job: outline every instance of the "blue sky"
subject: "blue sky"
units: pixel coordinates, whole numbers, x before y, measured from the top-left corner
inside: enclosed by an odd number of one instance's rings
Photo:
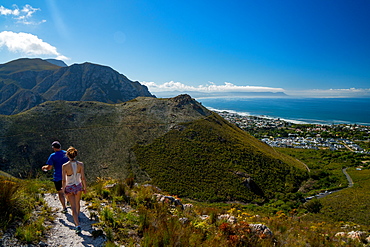
[[[110,0],[106,1],[87,0],[67,1],[48,0],[44,1],[14,1],[2,0],[0,4],[0,64],[22,57],[59,58],[63,60],[69,65],[76,63],[90,62],[109,66],[131,79],[146,84],[154,94],[164,91],[238,92],[284,92],[289,95],[313,97],[370,97],[370,0],[344,1],[340,0],[280,1],[191,1]]]

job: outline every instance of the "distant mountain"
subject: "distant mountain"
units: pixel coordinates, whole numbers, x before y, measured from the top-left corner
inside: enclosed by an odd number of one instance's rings
[[[0,76],[3,77],[11,76],[14,74],[16,74],[29,71],[36,72],[45,71],[56,70],[60,68],[60,66],[55,65],[41,59],[35,59],[21,58],[4,64],[0,64]],[[9,81],[13,80],[9,77]]]
[[[44,60],[55,65],[62,67],[66,67],[69,65],[65,64],[65,63],[64,61],[55,59],[46,59]]]
[[[288,97],[288,95],[283,92],[212,92],[190,91],[164,91],[162,92],[156,92],[156,96],[159,97],[173,97],[180,94],[191,94],[192,97],[197,98],[209,98],[211,97],[216,98],[221,97],[219,98],[234,97],[259,97],[264,98],[277,97],[281,98],[282,97]]]
[[[10,116],[0,115],[0,170],[18,177],[37,177],[51,152],[50,145],[52,141],[59,140],[65,150],[71,145],[76,147],[79,151],[78,159],[84,162],[88,181],[94,181],[98,177],[108,177],[120,179],[134,177],[137,182],[147,181],[174,195],[205,201],[248,201],[261,202],[266,199],[275,197],[279,194],[297,191],[303,181],[308,178],[306,169],[302,164],[289,156],[284,155],[208,110],[188,95],[180,95],[170,99],[159,99],[152,97],[140,97],[121,104],[107,104],[98,102],[68,101],[48,101],[20,114]]]
[[[90,63],[76,64],[69,66],[58,66],[65,65],[62,61],[53,60],[31,59],[24,58],[12,61],[5,64],[0,64],[0,114],[10,115],[24,111],[46,101],[62,100],[71,101],[97,101],[107,103],[121,103],[135,98],[140,96],[151,97],[156,97],[148,91],[147,87],[131,80],[109,67]]]

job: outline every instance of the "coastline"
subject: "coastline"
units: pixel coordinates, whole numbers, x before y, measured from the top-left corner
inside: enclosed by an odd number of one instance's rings
[[[261,118],[265,119],[280,120],[291,123],[298,124],[312,124],[312,123],[296,120],[286,119],[282,118],[278,118],[264,115],[255,115],[245,112],[239,112],[232,110],[223,110],[217,109],[210,107],[204,106],[208,109],[215,112],[226,112],[232,114],[236,114],[242,116],[249,116]],[[329,125],[327,124],[321,124],[324,125]]]
[[[312,98],[298,99],[289,99],[253,98],[218,98],[206,99],[202,98],[198,100],[207,108],[213,111],[223,112],[224,111],[243,116],[251,116],[268,119],[281,120],[296,124],[340,125],[353,125],[370,126],[370,99],[351,98],[343,99],[316,99]]]

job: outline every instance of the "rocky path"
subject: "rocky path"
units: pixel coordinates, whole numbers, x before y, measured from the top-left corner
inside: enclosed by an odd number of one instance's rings
[[[55,215],[55,219],[52,225],[52,229],[48,232],[46,241],[44,246],[53,247],[79,247],[92,246],[96,247],[103,246],[105,239],[104,237],[100,236],[96,238],[92,237],[93,228],[91,224],[96,223],[90,219],[90,214],[85,202],[81,201],[80,225],[81,225],[82,231],[79,235],[75,233],[75,227],[70,207],[68,207],[68,213],[64,215],[61,211],[62,208],[58,198],[57,194],[46,194],[44,199],[47,203],[53,210],[53,214]]]

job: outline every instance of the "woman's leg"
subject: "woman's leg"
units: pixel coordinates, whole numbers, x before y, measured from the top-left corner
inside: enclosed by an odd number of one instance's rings
[[[74,221],[76,226],[79,226],[79,221],[77,212],[77,208],[76,195],[72,194],[69,194],[68,197],[69,201],[71,205],[71,208]]]
[[[82,191],[78,191],[76,195],[75,196],[76,207],[77,215],[78,217],[80,213],[80,201],[82,193]]]

